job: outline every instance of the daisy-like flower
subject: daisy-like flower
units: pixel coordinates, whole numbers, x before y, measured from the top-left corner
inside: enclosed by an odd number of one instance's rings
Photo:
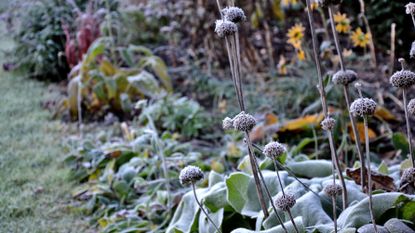
[[[298,49],[297,53],[297,57],[299,61],[304,61],[305,59],[305,53],[303,49],[301,48],[299,49]]]
[[[352,41],[354,46],[356,47],[360,47],[364,48],[367,47],[370,41],[370,37],[369,33],[363,33],[360,27],[353,31],[351,36],[350,37]]]
[[[334,16],[334,20],[336,24],[336,31],[338,31],[340,33],[347,33],[349,32],[351,28],[350,24],[350,20],[347,16],[346,14],[342,14],[339,12],[337,12]]]
[[[305,29],[303,25],[301,24],[295,24],[294,26],[289,29],[287,34],[288,40],[287,42],[293,46],[294,48],[299,49],[301,48],[301,44],[302,40],[304,37],[304,33]]]

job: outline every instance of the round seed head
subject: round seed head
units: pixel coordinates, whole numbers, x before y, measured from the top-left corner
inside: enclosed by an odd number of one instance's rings
[[[410,57],[413,58],[415,57],[415,41],[413,42],[412,43],[410,53]]]
[[[406,8],[406,14],[415,14],[415,3],[411,3],[413,2],[409,3],[405,6]]]
[[[333,129],[334,129],[334,128],[336,124],[336,120],[329,116],[327,117],[321,122],[321,126],[323,130],[329,131]]]
[[[279,193],[275,199],[274,202],[275,206],[280,209],[284,211],[288,211],[290,209],[296,204],[296,200],[294,195],[287,193],[286,192],[284,196],[282,193]]]
[[[401,183],[404,182],[411,183],[415,182],[415,168],[409,168],[405,170],[404,171],[401,177]]]
[[[224,16],[225,20],[232,21],[230,22],[237,23],[242,22],[246,20],[246,17],[244,12],[241,8],[237,7],[227,7],[221,10]]]
[[[220,37],[226,37],[232,35],[236,33],[238,29],[236,24],[228,20],[216,20],[215,27],[215,31],[218,35]]]
[[[286,150],[285,146],[280,143],[276,142],[270,142],[265,146],[263,150],[263,154],[264,154],[268,157],[272,159],[278,158],[279,157],[283,155],[286,151]]]
[[[342,187],[340,185],[336,184],[331,184],[327,185],[324,189],[324,191],[328,196],[332,197],[335,197],[341,194],[342,192]]]
[[[319,2],[323,7],[327,7],[331,5],[336,5],[341,3],[341,0],[319,0]]]
[[[203,179],[204,177],[204,175],[201,169],[200,168],[195,166],[190,165],[181,170],[179,177],[181,184],[184,185],[191,184]]]
[[[407,70],[401,70],[392,75],[390,79],[390,83],[395,87],[402,88],[408,88],[415,84],[415,73],[412,72]]]
[[[377,105],[376,102],[369,98],[359,98],[352,103],[350,107],[350,110],[354,116],[364,117],[365,116],[370,116],[374,114]]]
[[[337,85],[347,85],[357,80],[357,73],[352,70],[346,70],[344,71],[340,70],[333,75],[332,81]]]
[[[411,99],[413,100],[409,100],[411,101],[409,102],[407,108],[408,106],[408,111],[411,115],[415,116],[415,99]]]
[[[236,130],[243,131],[248,131],[252,130],[255,125],[256,125],[256,121],[254,117],[253,116],[242,111],[242,112],[237,115],[233,120],[233,126]]]
[[[234,128],[233,125],[233,120],[231,118],[227,117],[223,120],[223,124],[222,125],[224,130],[230,130]]]

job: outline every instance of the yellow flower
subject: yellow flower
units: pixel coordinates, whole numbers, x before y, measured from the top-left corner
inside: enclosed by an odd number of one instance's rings
[[[289,29],[287,34],[288,38],[289,38],[287,42],[293,46],[297,49],[300,49],[301,45],[301,42],[304,36],[304,33],[305,29],[302,24],[297,24],[295,25]]]
[[[305,53],[303,49],[302,51],[301,47],[297,52],[297,57],[299,61],[304,61],[305,59]]]
[[[342,14],[339,12],[337,12],[334,16],[334,20],[336,24],[336,31],[338,31],[340,33],[345,33],[349,32],[351,28],[350,25],[350,20],[348,19],[346,14]]]
[[[318,9],[319,5],[319,4],[318,0],[311,0],[310,4],[311,2],[311,5],[310,6],[312,10],[314,10]]]
[[[286,75],[287,73],[287,62],[284,56],[282,55],[280,55],[280,58],[277,66],[278,70],[278,73],[281,75]]]
[[[363,33],[360,27],[353,31],[350,37],[352,41],[354,46],[356,47],[360,47],[365,48],[369,43],[371,38],[370,37],[369,33]]]

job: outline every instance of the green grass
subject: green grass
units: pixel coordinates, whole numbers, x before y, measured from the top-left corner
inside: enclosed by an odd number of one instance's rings
[[[63,125],[57,121],[51,120],[49,112],[41,107],[41,101],[44,100],[47,87],[39,82],[18,77],[0,71],[0,195],[0,233],[7,233],[12,232],[21,233],[28,232],[32,233],[63,232],[87,232],[87,225],[80,215],[71,210],[70,204],[71,198],[70,194],[73,184],[68,179],[68,169],[64,167],[62,161],[64,157],[61,144],[66,136]],[[0,50],[8,49],[13,44],[6,38],[1,38]],[[3,60],[0,55],[0,65]]]
[[[0,91],[1,95],[0,102],[1,109],[0,114],[0,178],[0,232],[84,232],[85,224],[81,221],[81,217],[71,212],[68,204],[71,199],[70,194],[73,184],[67,180],[68,170],[63,166],[62,161],[64,156],[62,152],[61,143],[65,136],[60,123],[49,119],[49,113],[41,108],[40,104],[44,93],[47,89],[45,86],[35,81],[10,76],[0,73]]]

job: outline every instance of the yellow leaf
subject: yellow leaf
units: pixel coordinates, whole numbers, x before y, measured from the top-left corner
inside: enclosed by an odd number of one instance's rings
[[[255,142],[259,141],[265,137],[265,129],[264,125],[260,124],[262,125],[256,125],[249,134],[252,141]]]
[[[375,117],[376,117],[382,120],[389,121],[397,121],[397,119],[395,115],[394,115],[388,110],[382,106],[378,106],[376,109],[375,114],[374,113]]]
[[[357,124],[357,130],[360,138],[360,142],[363,143],[365,142],[364,125],[364,124],[360,122],[358,123]],[[376,133],[371,129],[369,128],[368,130],[369,140],[373,139],[377,137]],[[351,124],[349,122],[348,129],[348,130],[352,140],[355,141],[355,137],[354,136]]]
[[[229,143],[227,146],[227,154],[228,156],[233,158],[237,158],[241,157],[241,151],[235,143]]]
[[[289,131],[299,131],[304,130],[310,127],[311,126],[315,126],[319,124],[323,119],[324,118],[323,114],[316,114],[312,115],[308,115],[292,120],[286,122],[279,130],[280,132]]]
[[[100,218],[98,221],[99,225],[101,228],[105,228],[108,224],[108,220],[104,217],[105,218]]]
[[[116,68],[107,60],[103,60],[101,63],[99,68],[102,73],[107,76],[111,76],[115,74],[116,72]]]
[[[272,125],[278,123],[279,119],[277,118],[279,117],[272,113],[266,113],[265,116],[265,125],[267,126]]]
[[[224,173],[225,169],[224,165],[222,165],[224,164],[215,160],[212,160],[211,162],[211,166],[212,170],[218,173]]]
[[[100,170],[98,169],[96,170],[90,175],[89,174],[88,180],[90,181],[94,181],[98,179],[100,175]]]

